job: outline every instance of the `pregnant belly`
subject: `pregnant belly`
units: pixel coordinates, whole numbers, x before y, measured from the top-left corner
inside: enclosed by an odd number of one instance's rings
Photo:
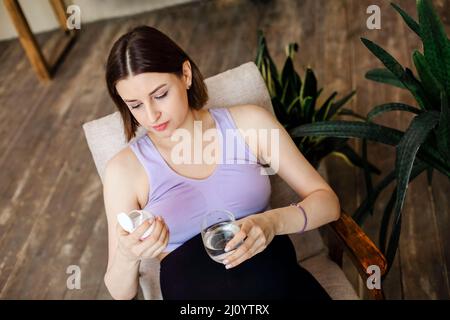
[[[223,265],[212,260],[206,253],[200,236],[195,237],[173,251],[161,264],[160,282],[163,299],[231,299],[266,298],[283,299],[292,296],[295,285],[295,274],[300,267],[297,263],[294,249],[292,243],[286,235],[276,236],[266,249],[236,267],[227,270]]]

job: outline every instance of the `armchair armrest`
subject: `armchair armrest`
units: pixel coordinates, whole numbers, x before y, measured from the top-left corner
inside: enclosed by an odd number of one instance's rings
[[[329,245],[330,258],[342,267],[342,257],[343,249],[348,254],[351,260],[357,269],[361,277],[365,282],[371,274],[368,271],[368,266],[375,265],[380,268],[380,276],[384,275],[387,269],[387,262],[385,257],[383,254],[364,232],[348,214],[342,211],[340,219],[329,224],[334,239],[328,239]],[[382,290],[373,289],[368,292],[375,299],[384,299]]]

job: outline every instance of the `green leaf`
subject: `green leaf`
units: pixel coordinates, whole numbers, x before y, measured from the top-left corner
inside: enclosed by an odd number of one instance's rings
[[[394,146],[398,144],[404,133],[398,130],[369,122],[353,121],[328,121],[306,124],[293,128],[288,131],[292,137],[313,136],[349,138],[362,138]],[[450,176],[450,163],[446,162],[439,153],[431,146],[424,144],[418,155],[421,159],[431,166],[438,170],[446,176]]]
[[[287,113],[290,114],[292,110],[292,109],[295,105],[297,103],[300,101],[300,96],[297,96],[289,105],[287,109]]]
[[[262,31],[260,29],[258,32],[258,47],[261,51],[260,55],[262,58],[262,60],[266,60],[267,65],[270,69],[270,72],[274,80],[278,81],[278,77],[279,77],[277,69],[275,64],[272,59],[268,49],[266,41]]]
[[[291,136],[298,137],[307,135],[322,136],[330,136],[344,138],[348,138],[352,137],[357,138],[363,138],[395,146],[400,140],[403,135],[402,131],[372,123],[367,123],[359,121],[346,121],[336,120],[334,121],[326,121],[307,124],[294,128],[289,132]]]
[[[398,186],[399,186],[398,195],[398,200],[402,202],[405,190],[401,189],[406,186],[408,182],[408,178],[411,172],[412,167],[418,151],[430,132],[439,122],[439,113],[434,111],[428,111],[430,112],[425,112],[418,115],[413,119],[409,127],[403,136],[400,142],[396,147],[397,151],[396,163]]]
[[[274,109],[274,112],[277,118],[280,122],[281,123],[285,125],[289,123],[289,117],[286,112],[285,106],[279,101],[278,97],[274,97],[271,101]]]
[[[368,71],[365,75],[365,77],[370,80],[395,86],[402,89],[406,89],[406,88],[402,82],[389,70],[385,68],[378,68]]]
[[[394,207],[394,215],[393,230],[391,234],[387,250],[386,257],[388,265],[392,265],[397,250],[401,227],[401,214],[411,173],[416,156],[419,149],[431,130],[436,126],[439,120],[439,113],[432,111],[428,111],[420,114],[413,119],[409,127],[405,133],[397,147],[396,164],[396,170],[397,186],[396,199]]]
[[[450,111],[448,98],[444,91],[441,91],[441,109],[439,123],[437,130],[437,134],[438,138],[437,141],[439,150],[444,158],[450,163]]]
[[[271,98],[273,98],[278,95],[277,94],[276,88],[273,82],[278,80],[273,79],[270,72],[270,69],[265,58],[264,58],[259,67],[259,69],[263,78],[265,82]]]
[[[412,30],[421,38],[420,25],[411,17],[400,7],[393,3],[391,3],[391,6],[401,15],[405,22],[410,28]]]
[[[349,166],[354,166],[354,164],[352,164],[352,163],[344,153],[336,151],[332,151],[334,152],[330,152],[330,155],[343,159]]]
[[[369,195],[373,192],[373,184],[370,170],[369,170],[367,154],[367,140],[363,138],[362,143],[362,152],[363,168],[364,178],[366,185],[366,194]],[[373,208],[370,208],[369,212],[373,217]]]
[[[265,81],[269,91],[271,98],[273,98],[280,95],[282,89],[279,83],[278,79],[279,77],[277,69],[270,55],[265,38],[262,31],[258,29],[258,49],[256,58],[255,62],[263,77]]]
[[[286,98],[288,91],[289,85],[289,81],[283,83],[283,89],[280,100],[284,105],[286,102]]]
[[[305,123],[309,123],[313,121],[314,109],[314,98],[312,97],[308,97],[304,100],[302,108],[303,110]]]
[[[365,38],[361,38],[361,40],[366,47],[376,56],[397,79],[402,80],[404,72],[404,68],[387,52],[382,48],[373,42]]]
[[[299,76],[295,70],[294,67],[292,58],[288,56],[283,67],[281,77],[281,83],[284,85],[288,84],[288,92],[289,96],[293,97],[297,96],[301,86],[301,81]]]
[[[396,171],[394,170],[387,175],[376,185],[371,194],[368,195],[353,214],[352,216],[355,221],[358,225],[362,225],[366,217],[366,213],[373,208],[374,204],[383,190],[387,187],[395,180],[396,176]],[[411,179],[419,174],[425,170],[428,166],[427,164],[419,159],[416,159],[411,175]]]
[[[433,73],[439,82],[444,85],[447,95],[450,96],[450,46],[444,27],[434,9],[430,0],[417,0],[417,11],[418,9],[420,27],[424,49],[424,55]]]
[[[413,95],[417,101],[421,109],[426,109],[430,104],[427,99],[424,91],[420,83],[414,76],[411,70],[407,68],[405,69],[388,53],[382,48],[368,39],[360,38],[365,45],[386,67],[397,79],[401,81],[404,85]]]
[[[430,101],[434,104],[432,109],[437,110],[439,105],[440,97],[440,93],[443,89],[443,85],[439,82],[433,74],[425,58],[419,51],[415,50],[413,54],[413,59],[415,66],[420,78],[422,84],[428,96]]]
[[[383,252],[386,258],[387,262],[387,269],[385,275],[389,272],[393,264],[398,247],[400,237],[401,227],[401,222],[402,216],[400,216],[398,220],[395,223],[392,228],[394,230],[392,230],[387,251]],[[397,197],[396,199],[396,203],[398,201]]]
[[[293,61],[296,52],[298,51],[298,44],[296,43],[290,43],[286,48],[286,56],[290,57]]]
[[[428,168],[427,171],[427,178],[428,186],[432,187],[430,186],[432,186],[433,172],[433,168]]]
[[[389,103],[385,104],[379,105],[373,108],[367,115],[367,119],[368,121],[372,121],[375,117],[380,115],[386,112],[397,111],[404,111],[411,112],[417,114],[418,114],[424,111],[420,110],[415,107],[411,106],[401,103]]]
[[[332,119],[338,112],[340,108],[341,108],[355,95],[356,91],[352,91],[347,95],[331,104],[331,105],[326,117],[326,120]]]
[[[379,235],[380,251],[385,252],[386,250],[387,232],[390,219],[391,221],[392,211],[396,200],[397,192],[396,186],[393,191],[390,199],[386,205],[381,224]],[[418,159],[416,159],[410,176],[409,183],[410,183],[418,176],[424,171],[429,169],[429,167]],[[392,176],[395,177],[395,170]]]
[[[316,96],[316,100],[317,100],[323,91],[323,88],[320,88],[317,92]]]
[[[263,52],[264,46],[264,38],[263,34],[261,30],[258,30],[257,35],[258,38],[257,43],[257,54],[255,60],[255,64],[256,64],[258,68],[260,68],[262,63],[264,50]]]
[[[386,252],[386,246],[389,224],[392,216],[392,212],[397,198],[397,188],[394,188],[393,192],[392,192],[384,211],[383,214],[380,226],[379,237],[379,247],[381,251],[385,254]]]
[[[327,115],[335,97],[337,96],[337,92],[333,92],[328,98],[322,105],[319,109],[314,117],[314,120],[317,121],[321,121],[326,119],[327,117]]]
[[[316,97],[317,95],[317,80],[313,71],[311,68],[307,68],[305,75],[304,82],[300,92],[300,95],[302,99],[306,99],[307,96]]]
[[[425,91],[423,88],[421,83],[415,77],[412,71],[408,68],[406,68],[405,71],[402,81],[408,89],[413,95],[420,107],[424,110],[428,109],[432,109],[433,105],[432,104],[428,99]]]

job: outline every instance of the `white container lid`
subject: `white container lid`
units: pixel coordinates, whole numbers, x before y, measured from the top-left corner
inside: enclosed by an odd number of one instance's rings
[[[117,215],[118,221],[122,228],[128,232],[131,233],[143,223],[144,221],[154,217],[152,213],[142,210],[133,210],[128,214],[122,212]],[[142,240],[148,237],[152,232],[154,228],[153,222],[148,229],[143,234],[140,239]]]
[[[122,212],[118,214],[117,217],[119,223],[123,229],[130,233],[134,231],[135,227],[133,222],[132,220],[126,213]]]

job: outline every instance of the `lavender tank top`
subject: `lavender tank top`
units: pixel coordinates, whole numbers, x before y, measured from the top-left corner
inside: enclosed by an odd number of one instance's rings
[[[143,209],[163,217],[170,231],[169,243],[164,252],[170,252],[201,232],[201,217],[210,210],[223,209],[231,211],[235,216],[237,220],[248,215],[263,212],[269,209],[271,186],[269,176],[261,173],[266,170],[259,162],[236,127],[227,107],[208,109],[214,119],[218,133],[222,158],[220,163],[216,164],[214,172],[208,177],[204,179],[196,179],[183,176],[174,171],[164,159],[147,134],[137,139],[129,144],[146,171],[150,187],[148,202]],[[234,135],[226,134],[233,131]]]

